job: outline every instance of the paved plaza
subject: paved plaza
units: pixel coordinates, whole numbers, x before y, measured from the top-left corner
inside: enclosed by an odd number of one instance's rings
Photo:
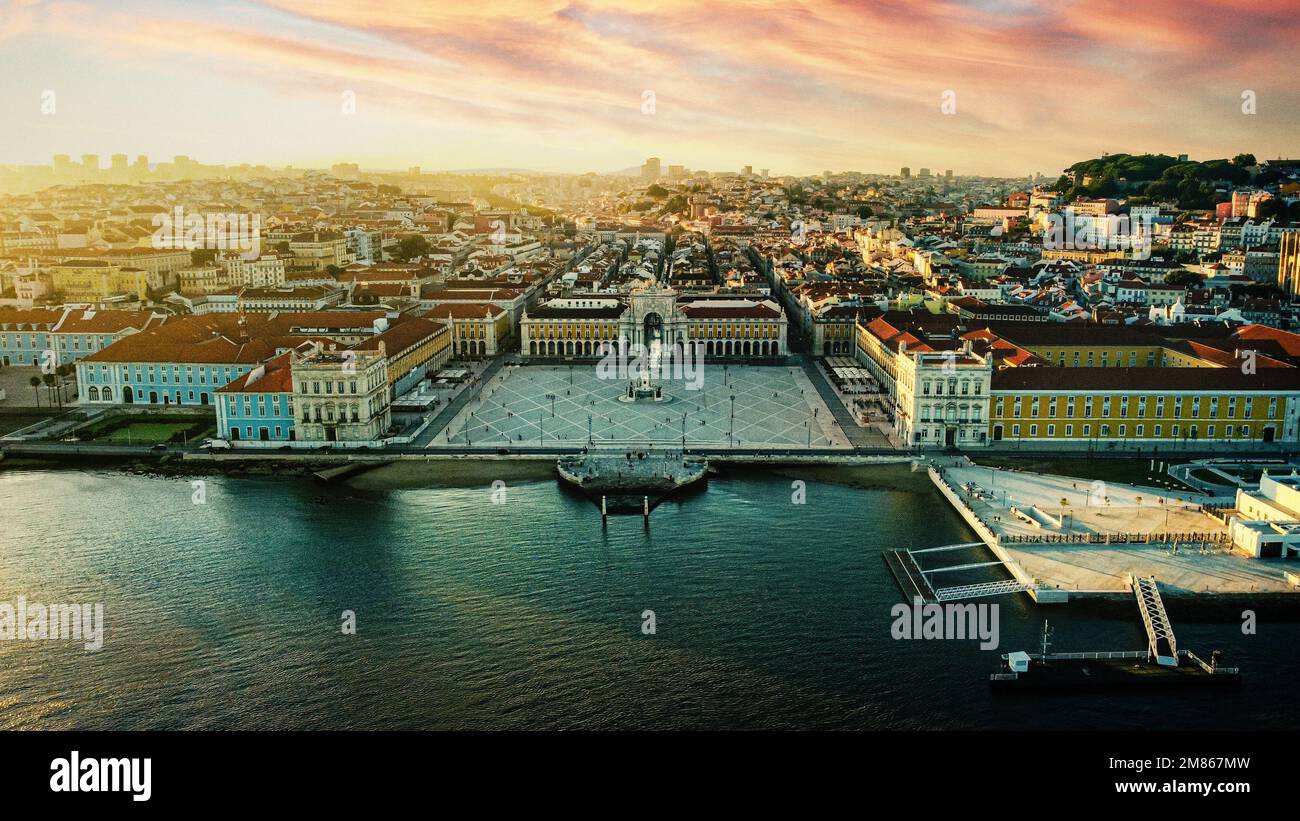
[[[960,489],[964,502],[999,535],[1024,537],[1090,534],[1143,533],[1219,534],[1225,528],[1198,510],[1204,497],[1198,494],[1046,474],[1026,473],[982,467],[948,467],[944,475]],[[1026,572],[1048,585],[1075,591],[1126,592],[1128,575],[1155,576],[1165,590],[1202,593],[1294,592],[1282,572],[1291,567],[1278,560],[1252,560],[1219,547],[1202,550],[1199,544],[1187,541],[1175,555],[1168,545],[1010,542],[1004,539],[1003,547]],[[1050,521],[1037,529],[1011,513],[1010,508],[1036,508],[1052,517],[1060,516],[1063,498],[1069,519],[1064,531]]]
[[[430,444],[491,445],[586,444],[590,430],[594,444],[656,443],[681,445],[684,428],[687,445],[789,448],[850,447],[846,437],[801,368],[784,366],[705,365],[698,391],[679,379],[658,379],[669,401],[620,401],[629,381],[600,379],[593,365],[506,367],[490,378],[477,398],[464,407]]]

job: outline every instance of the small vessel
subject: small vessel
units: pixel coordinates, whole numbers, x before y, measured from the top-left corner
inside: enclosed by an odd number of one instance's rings
[[[609,508],[642,510],[646,496],[654,503],[669,495],[706,479],[708,464],[706,457],[687,454],[678,449],[622,449],[589,451],[581,454],[562,456],[557,460],[557,471],[561,479],[572,484],[594,499],[599,500],[604,497]]]
[[[1179,686],[1186,685],[1231,686],[1240,684],[1241,676],[1239,669],[1220,666],[1218,651],[1213,652],[1209,664],[1188,650],[1178,650],[1176,665],[1158,663],[1148,651],[1049,653],[1051,630],[1045,620],[1042,642],[1038,655],[1022,651],[1002,654],[1000,669],[990,675],[990,686],[996,689],[1071,689],[1116,686]]]

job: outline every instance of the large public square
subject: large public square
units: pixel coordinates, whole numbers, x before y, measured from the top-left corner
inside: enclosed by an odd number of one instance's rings
[[[664,401],[622,401],[629,383],[636,379],[603,379],[592,364],[567,366],[508,366],[492,376],[475,397],[430,444],[517,445],[596,444],[681,444],[684,437],[688,445],[783,448],[849,448],[849,442],[802,368],[783,366],[702,365],[702,378],[690,381],[665,377],[655,382],[663,387]]]

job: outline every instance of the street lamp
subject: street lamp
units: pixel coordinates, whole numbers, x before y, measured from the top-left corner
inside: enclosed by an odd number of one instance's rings
[[[734,410],[735,396],[734,394],[730,396],[730,410],[729,433],[729,438],[733,447],[734,447]]]

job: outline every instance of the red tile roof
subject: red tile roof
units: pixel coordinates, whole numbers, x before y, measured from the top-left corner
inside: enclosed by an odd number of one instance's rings
[[[291,352],[286,352],[267,361],[263,367],[256,368],[246,374],[241,375],[217,390],[217,393],[292,393]]]

